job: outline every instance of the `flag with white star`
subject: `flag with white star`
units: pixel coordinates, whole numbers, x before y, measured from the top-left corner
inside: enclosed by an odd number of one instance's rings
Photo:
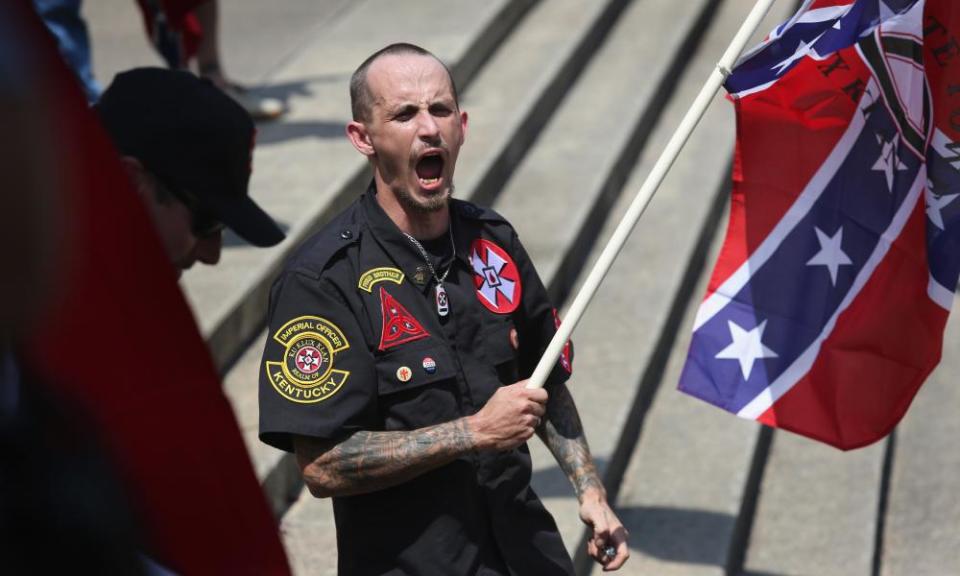
[[[790,20],[775,29],[761,45],[743,57],[725,85],[736,107],[738,134],[730,220],[725,242],[698,315],[679,389],[741,416],[808,436],[845,450],[867,445],[885,436],[903,415],[921,384],[939,361],[945,324],[960,274],[960,122],[960,9],[950,0],[807,0]]]

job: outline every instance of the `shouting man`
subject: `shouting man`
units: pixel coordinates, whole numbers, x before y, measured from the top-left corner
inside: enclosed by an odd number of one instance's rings
[[[553,520],[530,487],[531,463],[526,441],[537,432],[576,488],[582,520],[594,529],[588,552],[607,569],[618,569],[628,557],[625,530],[609,506],[589,452],[574,402],[565,384],[572,370],[569,351],[560,359],[543,390],[527,390],[524,385],[560,322],[544,287],[511,225],[495,212],[452,198],[454,169],[468,125],[448,69],[429,52],[409,44],[395,44],[376,52],[357,69],[351,80],[352,120],[346,130],[351,143],[372,164],[374,179],[367,192],[302,247],[273,287],[260,387],[260,439],[272,445],[295,453],[307,486],[316,497],[333,497],[341,574],[383,574],[532,575],[573,574],[573,567]]]

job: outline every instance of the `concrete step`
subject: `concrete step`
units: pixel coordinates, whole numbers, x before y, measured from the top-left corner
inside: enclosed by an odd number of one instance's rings
[[[745,573],[840,576],[871,575],[872,567],[884,444],[880,443],[853,452],[843,452],[792,434],[778,432],[774,436],[760,491],[760,496],[744,565]]]
[[[221,64],[231,79],[254,88],[269,79],[272,74],[335,19],[364,0],[285,0],[280,9],[276,4],[253,0],[231,0],[219,4]],[[107,85],[117,72],[138,66],[163,66],[162,60],[147,42],[140,13],[135,2],[123,0],[88,0],[82,3],[82,12],[87,22],[92,40],[92,57],[95,75],[102,84]]]
[[[640,416],[642,432],[624,473],[616,503],[617,512],[630,534],[632,558],[620,572],[626,576],[653,574],[665,576],[723,576],[737,561],[737,548],[743,543],[743,523],[739,521],[749,487],[757,483],[751,476],[751,461],[761,439],[759,425],[732,417],[728,414],[677,392],[675,388],[687,356],[691,333],[687,328],[692,325],[699,303],[699,295],[704,293],[710,275],[701,266],[699,270],[692,266],[689,274],[698,278],[692,297],[688,300],[676,339],[659,379],[653,380],[638,373],[634,376],[642,388],[651,389],[648,409]],[[720,229],[713,237],[707,262],[714,261],[724,238]],[[727,103],[716,103],[715,108],[730,107]],[[720,197],[725,201],[727,190],[725,186]]]
[[[295,576],[337,576],[337,545],[331,500],[327,499],[316,499],[305,489],[284,517],[280,527],[289,560]]]
[[[592,449],[605,463],[605,479],[631,537],[631,560],[621,571],[626,574],[722,574],[733,560],[731,552],[739,533],[738,522],[755,447],[760,440],[758,427],[676,392],[675,388],[686,356],[692,319],[708,279],[707,273],[722,240],[721,209],[728,203],[729,171],[734,141],[733,108],[719,93],[689,141],[600,290],[596,301],[575,334],[580,374],[586,371],[597,384],[574,389],[584,420],[604,426],[600,432],[589,428]],[[618,217],[642,182],[753,3],[748,0],[728,0],[720,6],[696,54],[692,54],[678,86],[626,188],[628,192],[613,212]],[[775,9],[761,27],[762,34],[785,16],[785,9]],[[564,516],[574,512],[576,502],[568,499]],[[582,560],[579,565],[585,574],[589,570]],[[629,342],[611,348],[610,342]],[[612,232],[612,222],[604,234]]]
[[[525,156],[547,122],[629,1],[619,0],[586,3],[573,0],[552,0],[537,4],[526,16],[527,23],[505,39],[463,97],[463,105],[470,115],[467,145],[461,150],[456,175],[458,194],[480,204],[490,206],[519,163]]]
[[[355,67],[375,49],[400,40],[422,44],[448,63],[461,84],[467,84],[480,65],[534,0],[499,0],[483,2],[433,0],[401,4],[384,0],[364,0],[318,27],[310,44],[303,46],[271,77],[268,92],[288,101],[291,109],[282,121],[260,125],[251,188],[252,196],[288,230],[288,240],[271,249],[255,249],[227,234],[222,262],[215,268],[200,267],[184,277],[184,286],[217,364],[225,369],[263,325],[268,289],[286,254],[350,200],[365,186],[365,162],[345,138],[344,126],[349,118],[348,80]]]
[[[956,497],[957,481],[960,476],[960,453],[955,439],[960,438],[960,390],[957,385],[960,363],[953,352],[960,349],[960,317],[956,312],[960,308],[955,298],[954,311],[949,320],[944,341],[944,360],[920,391],[903,421],[896,431],[893,443],[892,471],[887,498],[885,528],[882,541],[881,572],[883,576],[938,576],[944,574],[960,574],[960,549],[957,545],[957,532],[960,525],[960,503]]]
[[[257,476],[260,480],[271,506],[278,517],[284,513],[298,494],[303,484],[295,460],[291,455],[260,442],[258,436],[258,380],[261,368],[261,357],[267,332],[262,331],[255,339],[256,343],[246,348],[243,353],[223,380],[224,392],[232,407]]]
[[[642,0],[631,4],[541,136],[493,205],[511,221],[524,222],[517,231],[555,301],[561,303],[573,284],[611,206],[620,191],[692,51],[709,22],[716,0],[697,0],[680,4],[663,0]]]

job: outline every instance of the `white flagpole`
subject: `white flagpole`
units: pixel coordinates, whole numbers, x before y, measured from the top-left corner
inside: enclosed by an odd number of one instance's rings
[[[527,388],[539,388],[544,385],[563,348],[639,219],[688,139],[732,69],[737,58],[766,15],[775,0],[758,0],[717,65],[646,179],[597,261],[566,314],[566,318],[549,344],[527,384]]]

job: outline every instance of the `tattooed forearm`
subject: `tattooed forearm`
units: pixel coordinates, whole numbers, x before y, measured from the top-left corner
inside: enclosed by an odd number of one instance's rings
[[[361,431],[337,443],[320,441],[304,437],[296,437],[294,443],[296,455],[306,483],[312,494],[318,497],[342,496],[369,492],[397,485],[450,462],[473,449],[475,444],[471,431],[464,418],[446,423],[413,431],[379,432]]]
[[[569,391],[564,384],[551,388],[547,404],[545,421],[538,430],[538,434],[550,450],[573,485],[579,498],[589,491],[605,492],[590,453],[577,410]]]

